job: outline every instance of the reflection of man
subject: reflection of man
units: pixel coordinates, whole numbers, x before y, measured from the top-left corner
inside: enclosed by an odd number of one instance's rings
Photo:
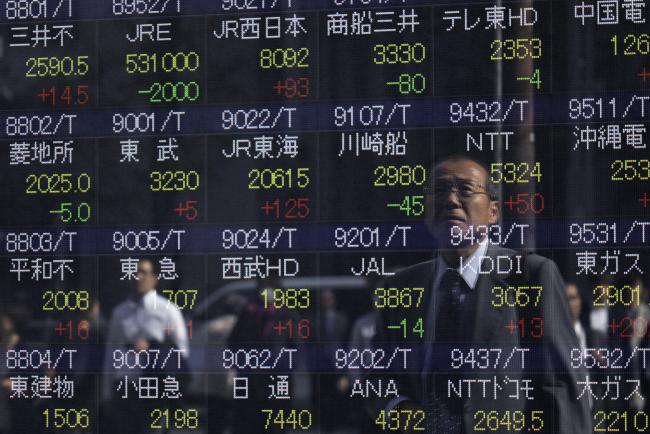
[[[569,305],[572,324],[581,348],[587,348],[587,334],[581,323],[580,318],[582,307],[582,301],[577,286],[573,283],[567,283],[565,288]]]
[[[570,319],[563,282],[556,266],[552,261],[537,255],[518,255],[513,251],[490,244],[481,228],[498,223],[499,202],[489,183],[487,169],[480,163],[462,155],[442,161],[433,169],[431,185],[427,189],[427,224],[437,240],[438,247],[433,260],[412,266],[387,280],[386,287],[401,289],[423,287],[427,298],[418,306],[405,306],[395,309],[384,309],[377,327],[377,343],[405,344],[401,331],[395,333],[387,327],[406,323],[408,332],[417,330],[418,320],[423,324],[421,335],[410,333],[405,340],[423,344],[423,372],[398,376],[399,397],[373,400],[373,417],[383,411],[403,419],[400,428],[410,429],[403,424],[408,410],[423,412],[426,416],[426,433],[469,433],[475,431],[510,432],[514,426],[487,424],[488,415],[498,415],[499,421],[523,414],[523,431],[576,434],[592,432],[587,400],[575,400],[580,391],[576,383],[585,374],[571,368],[570,350],[579,347]],[[515,348],[531,348],[525,357],[526,364],[503,369],[503,361],[495,361],[497,349],[501,349],[505,358]],[[476,369],[477,352],[470,355],[470,348],[494,348],[488,370]],[[453,369],[452,349],[456,357],[462,351],[462,375]],[[533,386],[528,392],[518,391],[516,400],[512,383]],[[472,383],[462,383],[463,379],[477,379]]]
[[[170,360],[178,360],[178,354],[171,350],[180,350],[183,358],[188,357],[188,338],[182,315],[178,307],[166,298],[158,295],[155,289],[158,280],[153,261],[149,259],[141,259],[137,266],[137,277],[130,297],[115,307],[111,315],[106,345],[102,391],[102,399],[107,400],[115,396],[116,411],[121,414],[116,422],[119,428],[116,432],[143,432],[150,424],[150,415],[144,402],[160,402],[156,400],[138,400],[138,391],[133,389],[132,384],[143,371],[136,369],[127,369],[117,370],[120,366],[115,366],[114,359],[120,365],[121,355],[131,368],[134,364],[135,354],[132,358],[125,357],[127,351],[132,350],[139,354],[143,354],[149,350],[159,350],[159,361],[171,354]],[[154,356],[136,358],[141,361],[140,366],[147,360],[154,361]],[[149,366],[149,370],[160,370],[163,366],[159,363],[155,366]],[[124,381],[125,376],[129,376],[129,382]]]
[[[581,320],[582,308],[582,301],[579,290],[576,284],[571,282],[566,284],[565,290],[567,295],[573,328],[577,336],[580,348],[599,348],[605,344],[606,336],[601,334],[600,332],[584,326]]]
[[[635,275],[632,280],[631,288],[638,288],[639,292],[639,303],[632,306],[628,314],[631,319],[632,330],[628,332],[631,335],[629,343],[630,352],[635,347],[646,347],[650,346],[650,335],[648,325],[650,322],[650,308],[648,304],[648,288],[641,275]],[[641,393],[633,397],[631,404],[634,409],[641,410],[650,413],[650,372],[641,361],[634,360],[631,362],[635,378],[639,380],[641,385]]]
[[[581,320],[582,306],[582,299],[577,285],[572,282],[568,282],[565,287],[570,311],[572,325],[578,339],[579,347],[584,353],[589,348],[593,356],[597,361],[605,363],[606,362],[597,350],[593,349],[603,348],[606,344],[606,336],[588,326],[584,326]],[[605,395],[603,390],[602,392],[600,385],[593,385],[591,387],[593,394],[586,391],[585,395],[588,399],[591,408],[602,409],[602,404],[593,398]],[[599,374],[596,369],[595,375],[591,375],[591,379],[595,380],[599,378]]]
[[[347,332],[348,320],[345,313],[337,309],[337,304],[336,297],[333,291],[329,289],[324,289],[321,296],[320,331],[320,338],[322,342],[327,342],[333,344],[338,344],[345,341]]]
[[[318,394],[314,405],[320,409],[320,428],[323,433],[336,431],[345,422],[349,414],[349,408],[345,404],[345,399],[343,393],[345,389],[347,377],[343,375],[321,375],[314,378],[318,385]],[[345,313],[337,309],[337,301],[335,293],[330,289],[324,289],[321,294],[320,301],[320,320],[319,325],[320,343],[329,348],[344,348],[348,330],[348,319]],[[334,365],[335,361],[331,358],[325,362],[329,366]],[[325,359],[329,358],[328,354]]]
[[[569,311],[571,314],[571,323],[578,339],[578,343],[580,344],[580,348],[587,348],[587,333],[580,320],[580,314],[582,311],[582,300],[580,297],[580,293],[575,283],[567,283],[565,288],[567,297],[569,301]]]

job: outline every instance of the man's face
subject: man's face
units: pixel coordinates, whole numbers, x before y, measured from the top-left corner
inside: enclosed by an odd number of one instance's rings
[[[478,239],[478,232],[482,233],[486,230],[477,227],[482,226],[488,226],[497,222],[499,213],[498,201],[491,201],[486,189],[487,181],[487,174],[482,166],[470,160],[450,160],[442,163],[435,168],[433,174],[432,191],[427,196],[427,222],[437,240],[444,247],[451,247],[451,239],[452,227],[458,227],[465,236],[469,231],[470,227],[474,226],[474,238]]]
[[[138,262],[137,275],[138,278],[135,283],[135,287],[134,290],[137,296],[141,296],[145,295],[148,291],[155,288],[157,283],[157,277],[154,271],[153,265],[150,261],[146,260],[142,260]]]
[[[577,321],[579,319],[581,311],[581,300],[579,294],[578,288],[574,284],[570,284],[566,286],[566,292],[569,304],[570,311],[573,321]]]

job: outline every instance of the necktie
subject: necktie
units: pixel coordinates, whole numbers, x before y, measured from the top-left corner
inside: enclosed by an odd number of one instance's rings
[[[468,287],[460,274],[455,269],[448,269],[443,276],[438,290],[440,299],[435,327],[435,352],[444,352],[448,353],[451,349],[453,342],[458,341],[462,314],[462,306]],[[438,434],[460,434],[462,430],[462,403],[458,401],[450,402],[447,396],[447,375],[434,376],[430,408],[432,426],[427,431]],[[439,360],[448,360],[448,357],[433,357]]]
[[[451,269],[447,269],[442,278],[439,288],[439,293],[440,301],[436,318],[435,333],[435,342],[448,344],[459,340],[458,331],[461,322],[462,306],[462,302],[465,297],[465,293],[468,288],[464,280],[457,270]]]

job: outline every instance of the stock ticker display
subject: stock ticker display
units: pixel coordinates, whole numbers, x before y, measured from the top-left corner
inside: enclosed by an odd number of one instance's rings
[[[648,288],[650,229],[650,6],[646,0],[488,1],[403,0],[0,0],[0,249],[0,433],[390,433],[537,433],[648,432],[650,428],[649,303]],[[445,268],[457,269],[455,286],[449,286]]]

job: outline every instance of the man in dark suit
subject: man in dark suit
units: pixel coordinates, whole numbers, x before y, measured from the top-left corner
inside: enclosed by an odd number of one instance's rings
[[[436,238],[437,247],[432,260],[409,267],[386,281],[385,288],[423,288],[422,303],[404,303],[397,308],[383,309],[377,324],[376,346],[410,347],[419,367],[392,376],[398,386],[399,396],[371,399],[371,414],[381,424],[387,422],[388,429],[412,432],[463,434],[479,431],[510,433],[527,432],[586,434],[592,432],[588,398],[577,399],[583,387],[576,382],[585,381],[586,373],[581,367],[572,368],[571,351],[580,347],[571,322],[562,277],[553,261],[534,254],[525,255],[490,243],[484,229],[498,222],[500,205],[483,164],[468,157],[460,156],[447,159],[435,166],[432,172],[432,181],[425,191],[427,196],[427,225]],[[372,374],[369,379],[388,376]],[[396,330],[397,323],[407,325]]]
[[[589,324],[585,324],[581,321],[582,311],[582,300],[578,286],[575,282],[566,282],[565,290],[567,295],[572,324],[578,340],[581,349],[586,352],[588,350],[595,359],[604,366],[607,362],[597,349],[602,348],[607,348],[607,335],[598,330],[593,329]],[[607,381],[600,369],[595,367],[589,371],[591,381],[597,381],[598,384],[591,386],[592,393],[586,392],[592,412],[609,410],[608,405],[613,403],[602,399],[599,399],[606,395],[606,387],[602,385]]]

